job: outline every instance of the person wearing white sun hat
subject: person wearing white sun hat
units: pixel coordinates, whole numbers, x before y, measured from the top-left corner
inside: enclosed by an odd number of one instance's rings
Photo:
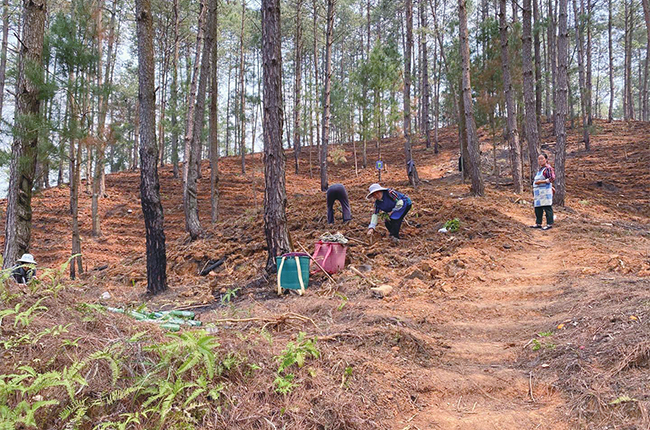
[[[365,199],[375,198],[374,206],[374,210],[368,230],[368,235],[372,235],[378,222],[380,212],[388,213],[388,217],[385,221],[385,225],[390,235],[391,241],[396,244],[399,243],[399,232],[403,221],[412,206],[411,200],[408,196],[393,189],[387,188],[375,183],[369,187],[369,192]]]
[[[26,284],[32,279],[36,276],[36,262],[32,254],[24,253],[21,258],[17,260],[17,265],[13,268],[12,272],[12,276],[17,283],[21,284]]]

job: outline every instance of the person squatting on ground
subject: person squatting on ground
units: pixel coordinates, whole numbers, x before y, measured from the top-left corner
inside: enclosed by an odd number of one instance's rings
[[[335,201],[339,201],[341,205],[343,216],[343,222],[346,223],[352,219],[351,210],[349,200],[345,187],[339,183],[329,186],[326,193],[327,207],[327,221],[330,225],[334,223],[334,205]]]
[[[12,270],[11,275],[16,282],[20,284],[27,284],[30,280],[36,276],[36,262],[31,254],[24,254],[21,258],[17,260],[17,264]]]
[[[390,188],[385,188],[378,184],[372,184],[369,188],[369,192],[365,199],[375,198],[374,210],[368,230],[368,235],[372,235],[378,222],[380,211],[388,214],[385,225],[390,235],[391,240],[394,244],[399,242],[399,233],[403,221],[412,206],[411,200],[408,196]]]
[[[541,228],[545,230],[552,228],[554,222],[554,218],[552,206],[553,198],[553,183],[555,179],[555,173],[553,168],[548,162],[548,158],[545,153],[541,153],[538,158],[539,169],[533,181],[534,205],[536,220],[536,224],[529,227],[533,228]],[[544,212],[546,215],[546,226],[542,228],[542,223]]]

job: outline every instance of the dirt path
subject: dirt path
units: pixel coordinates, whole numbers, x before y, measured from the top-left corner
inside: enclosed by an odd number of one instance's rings
[[[566,268],[556,265],[552,245],[558,229],[546,232],[536,231],[533,239],[540,246],[529,246],[523,251],[510,253],[503,262],[506,268],[487,273],[485,281],[476,283],[460,299],[444,304],[448,311],[439,313],[443,320],[436,328],[450,348],[442,360],[444,365],[427,370],[432,389],[419,401],[426,406],[421,411],[406,418],[395,428],[420,429],[562,429],[568,427],[562,421],[558,407],[562,401],[560,395],[548,386],[543,385],[518,367],[516,359],[522,348],[540,331],[552,324],[556,317],[547,315],[543,312],[562,291],[554,284]],[[522,213],[508,214],[522,223],[531,222]]]

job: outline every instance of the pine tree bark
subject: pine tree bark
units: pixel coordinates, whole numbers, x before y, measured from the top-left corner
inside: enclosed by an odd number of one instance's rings
[[[364,123],[366,128],[363,139],[363,167],[366,168],[368,163],[367,150],[367,146],[369,133],[370,119],[371,115],[368,108],[368,93],[367,80],[364,80],[363,94],[364,102]],[[371,17],[370,13],[371,9],[370,0],[367,0],[366,5],[366,33],[365,56],[365,61],[369,61],[370,57],[370,47],[371,29],[370,31]]]
[[[510,149],[512,174],[515,193],[523,193],[523,183],[521,157],[521,149],[515,109],[514,91],[512,87],[512,83],[510,73],[510,68],[508,48],[508,24],[506,18],[506,0],[500,0],[500,11],[499,15],[503,82],[506,103],[507,117],[507,132]],[[530,62],[530,52],[528,52],[529,60]],[[532,67],[530,71],[532,75]],[[528,38],[530,41],[530,34]]]
[[[301,18],[302,0],[298,0],[296,6],[296,24],[294,60],[295,64],[295,69],[294,102],[293,119],[294,123],[293,138],[293,143],[295,166],[295,173],[299,174],[299,161],[301,150],[300,115],[301,103],[302,81],[302,23]]]
[[[194,128],[190,135],[190,153],[188,163],[187,179],[184,190],[184,201],[186,229],[190,235],[190,240],[196,240],[204,234],[200,223],[198,205],[197,181],[199,171],[197,161],[200,156],[201,139],[205,114],[205,98],[211,58],[211,52],[214,42],[215,30],[214,26],[217,4],[217,0],[208,0],[208,6],[205,34],[201,58],[200,73],[197,90],[195,107],[193,111],[194,117],[192,124]]]
[[[557,104],[556,95],[558,94],[557,89],[557,71],[556,50],[557,46],[556,35],[556,17],[553,5],[553,0],[548,0],[548,14],[549,24],[547,30],[548,34],[547,39],[549,50],[551,73],[551,87],[547,90],[552,91],[553,99],[553,123],[555,128],[555,120],[557,116]],[[556,131],[554,127],[554,134]]]
[[[105,143],[104,139],[106,111],[106,105],[103,94],[102,70],[103,42],[103,21],[102,23],[104,4],[104,0],[99,0],[95,14],[96,20],[97,65],[96,74],[96,86],[100,89],[97,100],[98,116],[97,134],[95,144],[95,168],[93,176],[93,186],[91,202],[91,233],[93,237],[100,237],[102,234],[99,213],[99,199],[101,179],[101,174],[104,167],[104,148]]]
[[[117,21],[117,10],[118,0],[114,0],[111,11],[111,18],[109,26],[108,43],[108,49],[106,57],[104,77],[104,89],[109,92],[104,95],[104,108],[100,112],[100,121],[105,124],[108,111],[109,102],[113,82],[115,65],[117,58],[116,52],[119,39],[115,37]],[[102,198],[106,196],[105,169],[102,167],[99,177],[99,196]],[[103,141],[104,144],[103,149],[104,152],[107,146],[106,137]],[[111,154],[114,150],[114,146],[111,146]],[[105,165],[105,151],[103,156]]]
[[[3,269],[11,268],[22,254],[28,252],[30,247],[32,211],[31,202],[37,156],[38,140],[38,127],[33,126],[35,122],[39,121],[41,101],[41,89],[39,85],[42,78],[43,47],[46,11],[46,0],[23,0],[23,21],[22,42],[20,46],[16,94],[13,141],[5,225],[5,243],[3,257]],[[38,75],[34,76],[35,69],[38,70]]]
[[[532,39],[531,34],[532,30],[531,15],[531,0],[523,0],[522,55],[524,106],[525,125],[524,130],[528,148],[528,155],[530,162],[529,168],[530,178],[534,178],[537,169],[535,164],[539,154],[540,147],[538,125],[540,110],[541,112],[541,90],[535,98],[533,91],[533,68],[531,56],[532,44]],[[537,83],[541,86],[541,78]]]
[[[433,59],[434,57],[433,70],[434,92],[433,96],[434,112],[433,114],[434,118],[433,124],[434,131],[433,133],[434,151],[436,155],[439,151],[439,138],[438,134],[439,120],[439,92],[440,70],[440,62],[437,56],[437,46],[434,42],[433,47]]]
[[[262,0],[261,8],[262,16],[262,43],[264,96],[263,101],[264,110],[263,119],[265,181],[264,210],[265,231],[268,253],[266,268],[269,273],[276,270],[276,257],[291,250],[287,228],[286,209],[287,204],[285,174],[285,167],[286,159],[282,145],[282,136],[283,118],[281,93],[282,89],[282,78],[280,0]]]
[[[318,4],[317,0],[313,0],[312,5],[313,23],[312,27],[313,31],[313,60],[314,82],[316,90],[315,95],[319,93],[318,89],[320,88],[319,71],[318,41],[317,31],[318,27],[317,16],[318,18]],[[320,119],[319,116],[319,103],[315,103],[316,109],[315,115],[316,125],[316,144],[319,164],[320,166],[321,148]],[[316,95],[316,99],[320,101],[320,97]]]
[[[174,48],[172,68],[172,79],[170,91],[171,136],[172,144],[171,160],[173,168],[173,175],[175,179],[179,176],[179,149],[178,147],[179,143],[178,122],[177,118],[178,114],[178,70],[179,65],[180,25],[179,0],[173,0],[174,30]]]
[[[541,56],[540,31],[538,24],[540,20],[538,6],[538,0],[532,0],[533,18],[534,28],[532,23],[530,26],[534,29],[533,33],[534,41],[534,55],[535,75],[534,79],[535,83],[535,103],[537,127],[539,129],[541,125],[542,105],[542,87]]]
[[[419,0],[419,10],[421,34],[422,69],[421,92],[422,119],[421,124],[421,128],[424,134],[426,148],[431,148],[430,123],[430,89],[428,63],[428,48],[427,43],[428,25],[425,4],[423,0]]]
[[[78,207],[80,183],[80,173],[82,146],[80,141],[75,147],[75,139],[71,138],[69,144],[69,169],[70,191],[71,231],[71,252],[72,260],[70,264],[70,278],[74,280],[77,273],[83,274],[83,264],[81,252],[81,245],[78,212]],[[68,86],[67,109],[69,114],[68,119],[68,131],[76,130],[77,126],[77,111],[73,91],[75,81],[74,72],[70,70],[68,78]]]
[[[634,5],[634,0],[630,0],[629,13],[630,14],[628,30],[627,57],[627,104],[629,112],[628,117],[629,119],[634,120],[634,99],[632,96],[632,50],[634,27],[635,22],[634,21],[635,10]]]
[[[625,54],[624,63],[624,87],[623,102],[624,120],[634,120],[634,111],[632,93],[632,34],[634,26],[633,19],[634,15],[632,5],[633,0],[630,0],[630,4],[628,6],[628,0],[624,0],[625,9],[624,10],[625,17],[624,24],[624,50]]]
[[[137,26],[139,85],[140,117],[140,146],[141,172],[140,195],[146,230],[147,278],[147,294],[156,294],[167,289],[166,261],[166,251],[164,227],[164,217],[160,197],[160,191],[157,162],[158,158],[158,152],[156,147],[155,124],[155,91],[153,34],[153,19],[150,0],[136,0],[136,20]]]
[[[2,115],[4,100],[4,91],[6,79],[6,72],[7,54],[8,44],[9,22],[9,0],[3,0],[2,25],[3,25],[2,32],[2,44],[0,50],[0,123],[2,120]]]
[[[138,166],[138,155],[140,144],[140,102],[139,98],[136,102],[135,112],[134,129],[134,136],[132,156],[131,163],[131,170],[133,171],[137,170]]]
[[[557,105],[557,113],[555,121],[556,136],[555,161],[555,166],[556,176],[555,185],[556,191],[554,195],[554,204],[560,206],[564,206],[566,191],[565,169],[566,151],[566,126],[565,122],[567,113],[568,103],[568,39],[567,16],[567,0],[559,0],[558,35],[557,53],[558,57],[557,93],[556,97]]]
[[[219,45],[218,10],[215,19],[215,32],[214,43],[212,51],[211,78],[211,91],[209,121],[210,156],[211,176],[210,174],[211,191],[211,220],[213,224],[217,223],[219,219],[219,170],[218,166],[219,162],[218,122],[218,100],[219,94],[218,71],[218,49]]]
[[[240,80],[239,85],[240,97],[239,104],[240,110],[239,114],[240,130],[240,145],[241,165],[241,169],[243,176],[246,172],[246,166],[245,159],[246,149],[245,140],[246,136],[245,129],[246,131],[245,102],[245,95],[244,68],[245,64],[244,59],[244,30],[246,6],[245,0],[242,0],[242,4],[240,38],[240,64],[239,70],[240,74],[239,79]]]
[[[328,180],[327,163],[328,149],[330,134],[330,98],[332,70],[332,47],[333,37],[334,15],[335,0],[328,0],[327,17],[326,44],[323,101],[323,117],[322,132],[321,153],[320,166],[321,190],[326,191],[328,187]]]
[[[187,182],[189,163],[191,148],[192,134],[195,128],[193,122],[195,117],[194,113],[199,72],[199,67],[201,59],[201,50],[204,28],[204,18],[206,9],[205,4],[206,0],[201,0],[198,21],[198,25],[197,38],[195,48],[195,54],[187,101],[187,116],[185,133],[184,138],[184,151],[183,178],[184,182]]]
[[[480,153],[479,144],[474,117],[473,101],[471,91],[470,68],[470,57],[468,36],[466,4],[465,0],[459,0],[459,26],[461,65],[462,90],[467,141],[467,146],[469,157],[469,172],[472,182],[470,192],[476,196],[484,196],[484,187],[483,180],[480,168]]]
[[[588,126],[592,126],[592,50],[592,40],[591,33],[593,24],[592,21],[592,12],[591,10],[592,0],[588,0],[586,10],[584,4],[584,0],[581,0],[581,8],[582,14],[585,18],[586,42],[586,85],[585,90],[586,106],[585,111]]]
[[[646,23],[647,39],[646,52],[645,69],[643,87],[643,97],[642,115],[643,121],[648,121],[649,117],[648,98],[648,66],[650,54],[650,4],[649,0],[642,0],[645,22]]]
[[[590,151],[590,140],[587,113],[587,97],[585,73],[584,56],[583,20],[584,20],[583,16],[578,9],[576,0],[572,0],[575,20],[575,27],[578,63],[578,68],[580,96],[583,131],[583,140],[585,144],[585,149]]]
[[[411,88],[411,53],[413,49],[413,11],[412,0],[404,0],[406,12],[406,41],[405,54],[404,77],[404,133],[405,141],[404,145],[406,170],[409,181],[414,188],[417,188],[419,181],[417,170],[412,155],[411,128],[411,100],[410,96]]]
[[[612,27],[612,0],[608,0],[608,42],[609,64],[609,74],[610,94],[608,116],[608,122],[612,122],[613,118],[614,89],[614,75],[613,50]]]

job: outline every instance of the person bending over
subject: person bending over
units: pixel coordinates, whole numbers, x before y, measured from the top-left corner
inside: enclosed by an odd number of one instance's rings
[[[327,206],[327,221],[330,225],[334,223],[334,202],[338,200],[341,205],[343,216],[343,222],[346,223],[352,219],[351,210],[349,200],[345,187],[341,184],[334,184],[328,187],[326,194]]]
[[[378,184],[372,184],[369,188],[369,192],[366,198],[375,200],[374,205],[374,210],[368,230],[368,235],[372,235],[375,229],[379,219],[379,214],[382,212],[386,214],[385,225],[389,232],[391,241],[395,244],[399,243],[399,233],[403,221],[412,206],[411,200],[408,196],[393,189],[383,187]]]
[[[17,260],[17,265],[12,269],[12,273],[11,275],[16,282],[20,284],[27,284],[31,279],[35,277],[36,273],[36,262],[31,254],[24,254],[21,258]]]

